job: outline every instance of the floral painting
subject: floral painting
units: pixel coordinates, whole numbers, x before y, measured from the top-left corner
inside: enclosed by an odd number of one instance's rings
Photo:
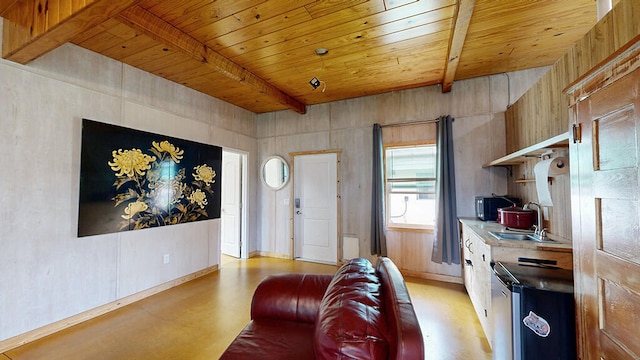
[[[213,146],[97,122],[85,119],[83,123],[81,161],[80,200],[78,235],[82,236],[171,225],[220,217],[220,185],[221,147]]]

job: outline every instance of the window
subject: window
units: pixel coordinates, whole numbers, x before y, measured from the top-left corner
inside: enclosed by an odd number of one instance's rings
[[[435,196],[436,178],[436,144],[423,144],[422,145],[398,146],[389,146],[385,148],[386,203],[387,227],[395,227],[432,229],[435,223],[436,213],[436,200]]]

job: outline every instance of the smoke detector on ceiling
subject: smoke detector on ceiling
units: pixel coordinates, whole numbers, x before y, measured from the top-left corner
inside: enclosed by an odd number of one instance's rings
[[[326,82],[318,79],[316,76],[309,81],[309,83],[312,87],[314,91],[315,90],[322,84],[324,84],[324,86],[322,92],[324,93],[326,89]]]

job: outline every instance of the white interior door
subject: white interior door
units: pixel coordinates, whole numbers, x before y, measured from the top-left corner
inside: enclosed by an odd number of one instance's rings
[[[222,164],[222,168],[221,201],[222,205],[221,214],[221,250],[223,254],[239,258],[241,255],[242,198],[242,155],[240,154],[227,151],[223,151]]]
[[[337,153],[331,153],[294,156],[294,257],[303,260],[336,264],[338,259],[337,248],[338,237],[337,226],[338,203],[337,194],[338,181],[337,176]]]

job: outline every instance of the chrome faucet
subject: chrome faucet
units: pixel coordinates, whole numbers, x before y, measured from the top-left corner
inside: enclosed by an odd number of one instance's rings
[[[528,203],[524,205],[523,210],[529,210],[534,205],[537,209],[537,223],[534,227],[534,236],[541,240],[546,240],[547,236],[547,229],[543,227],[543,218],[542,209],[540,205],[536,203],[532,202],[528,202]]]

